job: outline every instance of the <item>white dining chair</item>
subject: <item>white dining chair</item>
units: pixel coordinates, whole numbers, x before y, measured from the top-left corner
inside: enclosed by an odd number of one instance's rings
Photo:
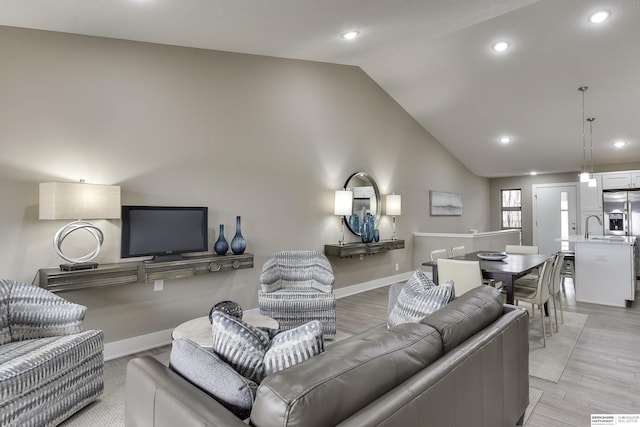
[[[524,245],[506,245],[505,247],[505,251],[508,255],[509,253],[513,254],[538,254],[539,252],[538,246]]]
[[[482,275],[479,262],[477,261],[457,260],[445,258],[437,258],[438,277],[439,283],[443,283],[452,279],[454,286],[456,298],[457,297],[476,287],[483,285]]]
[[[561,293],[563,284],[562,271],[564,269],[565,261],[565,256],[563,252],[558,252],[554,263],[552,275],[550,282],[550,287],[551,299],[553,300],[555,321],[556,325],[556,332],[558,332],[559,328],[557,313],[557,306],[559,306],[561,315],[561,322],[564,324],[563,310],[562,305],[562,298]]]
[[[430,257],[431,261],[435,262],[437,259],[442,258],[446,258],[450,257],[446,249],[438,249],[434,250],[430,250]]]
[[[537,286],[533,288],[515,285],[514,288],[514,299],[517,305],[521,301],[523,301],[532,304],[532,312],[535,311],[535,305],[540,306],[540,313],[544,347],[546,347],[546,330],[545,326],[543,305],[548,302],[550,298],[549,283],[553,267],[554,258],[549,258],[544,263],[540,270]],[[551,336],[553,333],[553,327],[551,323],[551,318],[549,318]]]
[[[453,257],[460,256],[464,256],[466,253],[466,247],[464,246],[456,246],[451,249],[451,256]]]

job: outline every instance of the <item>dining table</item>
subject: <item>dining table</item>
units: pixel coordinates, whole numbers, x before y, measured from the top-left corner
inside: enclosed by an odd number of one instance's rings
[[[508,254],[503,260],[489,260],[478,257],[478,254],[496,253],[494,251],[475,251],[460,256],[452,257],[449,259],[479,261],[481,271],[484,279],[488,279],[503,282],[506,293],[506,301],[509,305],[514,303],[514,282],[519,278],[524,276],[542,265],[552,255],[542,254]],[[422,263],[422,265],[431,267],[433,281],[438,283],[437,262],[431,260]]]

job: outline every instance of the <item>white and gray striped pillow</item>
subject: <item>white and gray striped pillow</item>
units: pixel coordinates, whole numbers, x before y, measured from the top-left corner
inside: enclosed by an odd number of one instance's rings
[[[412,276],[406,283],[405,286],[413,290],[420,292],[424,292],[433,287],[438,285],[428,277],[421,269],[417,269]]]
[[[218,311],[211,312],[213,350],[220,358],[232,367],[241,375],[253,381],[260,382],[264,376],[264,367],[263,358],[270,344],[267,334],[239,319]]]
[[[407,323],[415,323],[419,321],[429,314],[446,305],[455,298],[455,292],[452,280],[437,286],[433,286],[423,292],[415,290],[414,288],[405,284],[400,292],[396,303],[389,315],[387,323],[388,329],[400,324]]]
[[[264,358],[265,375],[270,374],[288,368],[325,351],[324,350],[323,327],[320,321],[314,320],[297,327],[280,333],[273,338],[271,345]]]

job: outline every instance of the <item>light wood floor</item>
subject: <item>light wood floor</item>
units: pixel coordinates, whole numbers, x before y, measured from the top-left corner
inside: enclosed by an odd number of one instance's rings
[[[588,319],[558,384],[530,376],[530,386],[544,391],[542,397],[524,427],[549,427],[562,426],[589,427],[591,414],[640,414],[640,295],[636,296],[636,303],[630,308],[620,308],[575,302],[573,283],[568,279],[566,283],[563,304],[566,310],[587,314]],[[388,286],[337,300],[337,330],[354,334],[386,320]]]

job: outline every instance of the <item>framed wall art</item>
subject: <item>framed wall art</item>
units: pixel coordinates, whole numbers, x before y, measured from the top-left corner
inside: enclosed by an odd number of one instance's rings
[[[430,203],[430,216],[462,216],[462,194],[438,191],[431,190],[429,195]]]

